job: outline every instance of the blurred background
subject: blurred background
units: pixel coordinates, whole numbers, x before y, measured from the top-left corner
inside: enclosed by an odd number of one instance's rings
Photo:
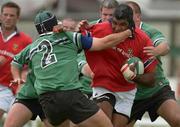
[[[165,72],[170,79],[172,88],[176,91],[176,96],[179,101],[180,97],[180,0],[132,0],[137,2],[141,6],[143,15],[143,20],[159,29],[166,37],[167,41],[171,48],[169,55],[163,57],[164,68]],[[13,1],[20,5],[21,9],[21,19],[18,24],[19,29],[27,33],[34,39],[38,36],[34,26],[33,21],[35,14],[39,11],[43,9],[47,9],[53,11],[60,20],[64,18],[70,17],[76,20],[86,19],[91,20],[97,19],[99,16],[99,4],[101,0],[11,0]],[[158,126],[164,127],[168,124],[162,124],[162,123],[166,123],[160,119],[157,119],[161,122],[160,126],[158,122],[152,123],[145,119],[144,123],[142,121],[137,123],[136,127],[144,126],[148,126],[143,124],[146,123],[149,126]],[[5,2],[10,1],[10,0],[0,0],[0,6]],[[118,0],[119,3],[125,0]]]

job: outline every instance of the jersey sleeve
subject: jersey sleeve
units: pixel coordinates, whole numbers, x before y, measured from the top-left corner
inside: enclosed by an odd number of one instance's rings
[[[75,44],[79,51],[80,50],[82,49],[81,38],[81,33],[73,32],[65,32],[65,33],[70,40]]]
[[[66,32],[67,35],[73,42],[78,48],[79,50],[84,49],[90,49],[92,45],[93,41],[93,38],[90,36],[82,35],[81,33],[73,32]]]
[[[166,41],[165,36],[161,33],[163,32],[161,32],[157,29],[147,24],[143,23],[142,29],[150,38],[153,42],[153,44],[155,47],[161,43],[161,42],[165,42]]]
[[[17,66],[17,67],[22,68],[24,64],[28,64],[30,54],[29,56],[29,53],[31,45],[29,45],[18,54],[16,55],[15,56],[12,61],[11,64]]]
[[[160,31],[156,30],[153,34],[151,38],[153,42],[153,44],[155,47],[158,46],[161,42],[165,42],[165,37],[164,36]]]

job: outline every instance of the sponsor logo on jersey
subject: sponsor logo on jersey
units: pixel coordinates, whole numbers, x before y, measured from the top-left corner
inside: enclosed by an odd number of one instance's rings
[[[114,47],[113,48],[114,50],[126,57],[129,58],[133,57],[133,50],[132,49],[128,49],[127,53],[126,51],[123,50],[125,49]]]

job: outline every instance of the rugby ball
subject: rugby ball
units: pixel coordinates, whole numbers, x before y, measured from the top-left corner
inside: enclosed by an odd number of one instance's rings
[[[135,71],[134,69],[135,73],[138,75],[139,74],[143,74],[144,72],[144,65],[140,58],[136,57],[132,57],[128,59],[127,62],[129,65],[135,64],[133,65],[135,65],[135,69],[134,67]]]

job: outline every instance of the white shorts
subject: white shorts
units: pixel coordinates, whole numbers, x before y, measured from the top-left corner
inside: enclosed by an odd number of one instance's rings
[[[3,111],[8,112],[13,103],[15,99],[15,97],[10,89],[7,87],[0,85],[0,109],[5,110]]]
[[[95,87],[91,88],[93,89],[93,98],[95,98],[104,94],[109,93],[110,93],[115,96],[116,100],[114,108],[116,111],[117,112],[125,115],[129,117],[130,117],[130,115],[131,111],[135,96],[135,94],[137,90],[136,88],[132,90],[123,92],[112,92],[104,88],[100,87]]]

